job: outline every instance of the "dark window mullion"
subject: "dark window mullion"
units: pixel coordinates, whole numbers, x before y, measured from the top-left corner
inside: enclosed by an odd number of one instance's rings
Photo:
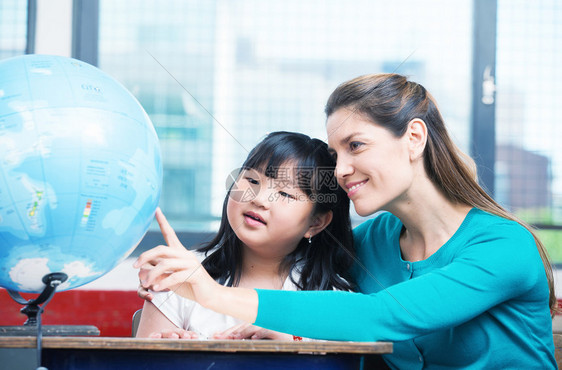
[[[35,39],[36,27],[37,5],[37,0],[28,0],[27,9],[27,27],[26,44],[26,48],[25,53],[30,54],[34,53],[35,49]]]
[[[473,92],[472,96],[471,155],[476,162],[480,184],[485,188],[490,195],[494,197],[495,161],[495,88],[497,5],[497,0],[474,0],[474,18],[473,57],[473,65],[472,84]]]
[[[99,13],[99,0],[73,0],[73,7],[72,36],[72,57],[96,66],[98,63],[98,47]]]

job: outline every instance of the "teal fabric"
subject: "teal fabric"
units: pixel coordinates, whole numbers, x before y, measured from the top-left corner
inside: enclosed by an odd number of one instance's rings
[[[548,305],[549,291],[543,265],[531,234],[519,224],[473,208],[452,238],[427,260],[411,262],[402,259],[399,244],[402,223],[393,215],[384,213],[358,226],[354,231],[358,260],[353,269],[360,293],[324,291],[291,292],[258,290],[259,306],[256,325],[305,337],[332,340],[367,341],[394,341],[394,353],[384,357],[392,368],[406,369],[487,368],[556,368],[550,311]]]

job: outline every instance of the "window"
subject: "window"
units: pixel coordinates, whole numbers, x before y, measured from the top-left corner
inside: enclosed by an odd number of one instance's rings
[[[562,147],[559,142],[562,137],[562,127],[558,122],[562,114],[562,73],[559,67],[562,61],[562,3],[556,0],[524,1],[498,0],[497,43],[496,146],[496,200],[527,222],[535,224],[541,229],[540,235],[555,262],[562,262],[562,207]]]
[[[185,230],[215,229],[219,220],[226,189],[224,184],[229,173],[240,165],[251,148],[269,132],[279,130],[299,131],[325,140],[323,107],[329,94],[339,83],[362,74],[380,72],[398,72],[424,84],[435,96],[458,144],[468,152],[470,119],[472,40],[472,1],[433,0],[430,4],[413,0],[387,1],[355,1],[351,7],[347,1],[294,0],[180,1],[118,1],[100,0],[99,66],[125,84],[139,99],[152,119],[161,141],[165,175],[161,204],[174,227]]]
[[[27,2],[18,0],[3,0],[0,4],[0,60],[13,56],[25,54],[27,43]]]
[[[482,21],[474,28],[474,5],[490,4],[483,0],[442,0],[354,1],[352,6],[344,0],[216,0],[124,1],[93,0],[88,4],[99,11],[99,43],[89,52],[97,56],[98,66],[118,79],[137,97],[152,119],[162,145],[164,180],[161,205],[175,229],[193,234],[216,231],[225,194],[226,179],[232,170],[239,167],[250,149],[267,133],[276,130],[294,130],[325,140],[323,107],[330,92],[341,82],[361,74],[377,72],[398,72],[424,84],[434,95],[456,143],[467,152],[475,146],[470,141],[473,112],[473,31],[481,29]],[[562,147],[557,142],[562,130],[557,122],[562,109],[562,72],[558,66],[562,63],[562,3],[557,0],[497,0],[497,28],[495,82],[495,140],[478,147],[476,156],[496,151],[492,178],[495,200],[526,221],[537,226],[554,260],[562,264]],[[0,59],[22,54],[36,46],[27,35],[28,5],[26,1],[4,0],[0,6]],[[88,9],[83,15],[91,24],[74,19],[82,35],[98,34],[79,27],[93,27]],[[77,49],[94,39],[74,37]],[[362,220],[353,214],[355,225]],[[61,40],[46,40],[60,45]]]

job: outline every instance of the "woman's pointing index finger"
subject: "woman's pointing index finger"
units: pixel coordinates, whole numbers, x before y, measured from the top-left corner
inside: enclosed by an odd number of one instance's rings
[[[161,231],[165,241],[168,246],[175,246],[182,245],[177,236],[175,232],[167,220],[163,213],[159,207],[157,207],[155,215]]]

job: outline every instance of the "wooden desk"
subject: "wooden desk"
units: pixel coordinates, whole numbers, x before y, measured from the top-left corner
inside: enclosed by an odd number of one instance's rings
[[[118,370],[133,369],[213,369],[308,369],[352,369],[375,368],[383,363],[380,354],[392,353],[392,343],[384,342],[293,342],[262,340],[191,340],[79,337],[43,337],[42,364],[50,370],[69,369],[114,369]],[[26,367],[8,367],[12,369],[36,369],[36,337],[0,337],[0,367],[4,368],[10,358],[18,357],[29,363]]]

